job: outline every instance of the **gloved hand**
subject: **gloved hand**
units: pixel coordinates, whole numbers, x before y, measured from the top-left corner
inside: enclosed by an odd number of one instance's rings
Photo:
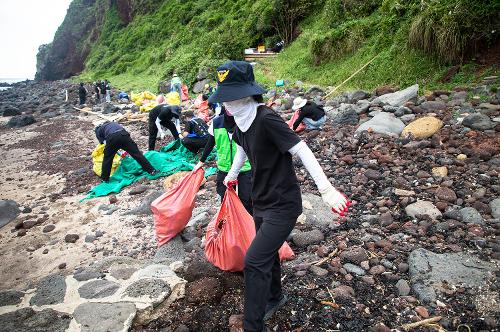
[[[199,161],[193,169],[193,171],[196,171],[204,166],[204,163],[200,161],[200,163]]]
[[[182,134],[180,134],[178,135],[179,139],[183,140],[182,139],[184,138]]]
[[[346,197],[336,189],[332,185],[326,189],[321,191],[320,191],[323,201],[332,208],[332,211],[342,216],[346,213],[350,203]]]
[[[228,176],[226,176],[223,182],[225,186],[229,188],[229,187],[237,185],[237,179],[235,178],[231,178]]]

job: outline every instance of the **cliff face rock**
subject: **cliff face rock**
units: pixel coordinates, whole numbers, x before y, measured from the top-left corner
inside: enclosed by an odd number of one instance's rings
[[[70,6],[63,22],[56,32],[53,42],[49,44],[41,45],[37,56],[37,72],[35,76],[35,80],[56,80],[68,78],[79,73],[84,69],[84,65],[93,45],[99,38],[104,25],[105,18],[110,9],[116,9],[118,16],[124,24],[128,24],[132,19],[132,13],[131,0],[73,0]]]

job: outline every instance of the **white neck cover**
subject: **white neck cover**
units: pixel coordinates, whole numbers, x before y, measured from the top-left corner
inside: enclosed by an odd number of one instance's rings
[[[236,124],[241,131],[246,132],[252,124],[256,116],[257,108],[260,105],[251,97],[247,97],[245,98],[228,102],[224,102],[224,105],[229,116],[234,116]]]

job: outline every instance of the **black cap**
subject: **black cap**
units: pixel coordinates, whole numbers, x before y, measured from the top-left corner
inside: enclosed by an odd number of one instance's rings
[[[242,61],[228,61],[217,68],[217,79],[218,85],[216,91],[208,98],[209,103],[227,102],[236,100],[255,95],[262,95],[267,91],[256,83],[255,80],[252,66],[248,62]]]

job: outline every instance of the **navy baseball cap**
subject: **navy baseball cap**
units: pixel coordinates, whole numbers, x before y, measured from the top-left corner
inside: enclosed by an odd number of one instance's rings
[[[208,102],[211,103],[216,103],[232,101],[255,95],[262,95],[267,91],[256,83],[254,78],[253,67],[248,62],[242,61],[228,61],[217,68],[217,81],[218,85],[216,91],[209,97]]]

